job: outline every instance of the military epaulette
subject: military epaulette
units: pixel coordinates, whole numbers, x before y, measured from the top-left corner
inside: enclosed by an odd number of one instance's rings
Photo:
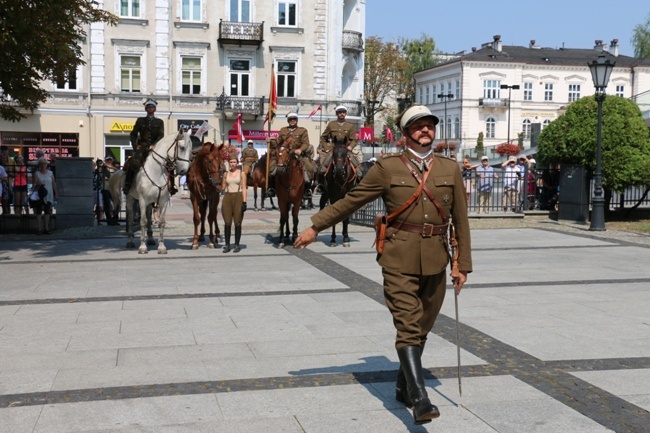
[[[456,161],[458,160],[454,157],[449,156],[439,153],[434,153],[435,156],[446,159],[454,161]]]
[[[403,153],[401,152],[397,152],[393,153],[384,153],[384,154],[379,157],[383,159],[384,159],[392,157],[398,157]]]

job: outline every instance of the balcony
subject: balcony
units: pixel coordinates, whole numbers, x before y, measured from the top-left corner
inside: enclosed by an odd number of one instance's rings
[[[358,52],[364,52],[364,44],[363,37],[362,33],[354,31],[345,30],[343,31],[342,46],[343,49]]]
[[[360,101],[346,100],[344,100],[339,102],[335,105],[341,105],[346,107],[348,111],[346,113],[350,116],[360,117],[362,114],[362,105]]]
[[[234,113],[240,113],[254,115],[256,116],[264,114],[264,97],[255,97],[223,96],[216,99],[216,111],[231,111]]]
[[[507,108],[508,106],[508,99],[494,98],[479,98],[479,107],[494,108]]]
[[[221,20],[219,24],[219,36],[218,41],[221,46],[225,44],[246,45],[259,47],[263,41],[263,26],[264,22],[259,23],[230,22]]]

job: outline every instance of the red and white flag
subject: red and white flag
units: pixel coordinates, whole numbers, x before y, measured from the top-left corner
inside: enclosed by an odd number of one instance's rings
[[[204,121],[194,134],[199,140],[202,140],[203,135],[213,128],[207,121]]]
[[[277,96],[276,81],[274,69],[273,64],[272,66],[271,79],[269,97],[269,105],[267,113],[263,123],[263,127],[269,121],[269,130],[270,132],[271,125],[276,115],[277,109]]]
[[[392,142],[394,138],[392,130],[387,126],[386,127],[386,133],[385,131],[386,139],[390,142]]]
[[[322,106],[320,105],[310,113],[307,118],[308,119],[310,118],[317,113],[317,112],[322,110]]]
[[[242,112],[237,115],[236,121],[235,128],[236,126],[237,139],[239,143],[243,143],[245,139],[244,137],[242,123],[243,123],[242,116]]]

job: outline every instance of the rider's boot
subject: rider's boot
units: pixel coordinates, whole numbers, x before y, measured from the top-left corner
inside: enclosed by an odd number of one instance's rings
[[[234,253],[236,253],[240,252],[240,248],[241,230],[242,229],[241,225],[235,225],[235,242]]]
[[[419,346],[408,346],[397,350],[401,366],[403,370],[406,381],[408,392],[413,408],[413,413],[415,424],[424,424],[429,422],[433,419],[439,417],[440,413],[437,407],[430,402],[425,386],[424,380],[424,376],[420,358],[421,354],[421,350]]]
[[[270,173],[269,178],[269,184],[266,192],[266,196],[271,198],[276,196],[275,195],[275,188],[274,190],[275,184],[275,175]]]
[[[224,253],[228,253],[230,250],[231,229],[231,225],[225,225],[224,228],[224,236],[225,244],[222,251]]]

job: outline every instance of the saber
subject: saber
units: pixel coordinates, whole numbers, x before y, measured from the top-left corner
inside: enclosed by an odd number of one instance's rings
[[[452,222],[450,225],[449,236],[450,248],[451,276],[454,289],[455,308],[456,330],[457,360],[457,372],[458,378],[459,396],[462,397],[461,372],[460,343],[460,331],[458,305],[458,293],[456,287],[460,273],[458,267],[458,259],[459,255],[458,246],[458,241],[456,237],[455,228]]]
[[[459,323],[458,300],[458,296],[457,292],[454,287],[455,308],[456,328],[457,359],[458,363],[457,366],[458,384],[459,392],[459,396],[462,397],[461,374],[461,368],[460,345],[460,328]]]

